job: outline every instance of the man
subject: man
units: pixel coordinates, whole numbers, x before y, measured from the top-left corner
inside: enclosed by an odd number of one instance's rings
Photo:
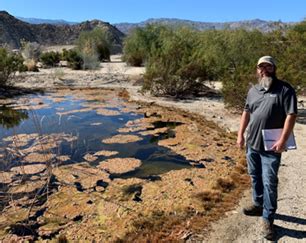
[[[244,110],[241,118],[237,141],[237,145],[242,149],[245,142],[244,137],[244,133],[248,125],[247,140],[246,138],[248,170],[250,175],[252,184],[253,204],[243,209],[244,214],[250,216],[262,216],[263,220],[263,227],[262,232],[265,239],[274,240],[274,232],[273,225],[274,217],[277,207],[277,193],[278,179],[277,175],[281,159],[281,154],[285,149],[285,144],[294,126],[297,113],[297,99],[294,89],[287,83],[276,78],[276,64],[274,60],[271,56],[263,56],[258,60],[257,69],[258,84],[251,87],[248,93]],[[262,136],[262,129],[273,129],[276,128],[283,128],[280,139],[273,144],[272,151],[265,151]]]

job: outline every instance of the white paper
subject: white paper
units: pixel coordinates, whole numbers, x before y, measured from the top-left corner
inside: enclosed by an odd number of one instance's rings
[[[278,141],[281,136],[282,132],[283,129],[279,128],[281,129],[263,129],[262,131],[264,146],[266,151],[271,151],[274,144]],[[288,150],[297,149],[296,144],[293,132],[291,132],[285,146],[285,149]]]

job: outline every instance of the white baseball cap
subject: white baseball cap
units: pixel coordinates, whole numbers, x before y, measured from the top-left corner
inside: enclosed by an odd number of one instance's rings
[[[268,63],[276,67],[276,63],[274,59],[270,56],[265,56],[261,57],[258,61],[257,66],[261,64],[262,63]]]

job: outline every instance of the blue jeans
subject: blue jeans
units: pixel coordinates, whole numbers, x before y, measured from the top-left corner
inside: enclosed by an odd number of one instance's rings
[[[277,176],[280,164],[281,158],[281,154],[270,151],[259,151],[255,150],[248,146],[247,151],[248,172],[251,178],[252,186],[253,201],[255,205],[263,207],[263,213],[262,217],[266,220],[273,223],[275,214],[277,207],[277,196],[278,178]]]

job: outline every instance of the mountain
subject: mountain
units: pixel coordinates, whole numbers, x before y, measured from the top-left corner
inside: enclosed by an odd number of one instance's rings
[[[133,29],[137,27],[143,27],[149,24],[157,23],[158,24],[167,25],[175,27],[185,26],[193,28],[201,31],[214,29],[218,30],[225,29],[234,29],[243,28],[247,30],[253,30],[257,29],[263,32],[267,32],[272,31],[279,28],[286,28],[294,23],[285,23],[278,21],[266,21],[258,19],[242,21],[230,22],[203,22],[186,20],[171,18],[159,18],[157,19],[149,19],[145,21],[138,23],[122,23],[114,24],[114,26],[118,28],[123,33],[127,34]]]
[[[62,25],[71,25],[78,24],[78,22],[74,22],[63,20],[54,20],[46,19],[32,18],[16,17],[18,19],[24,22],[32,24],[45,24]]]
[[[20,41],[23,40],[39,43],[43,45],[56,45],[73,44],[79,35],[83,31],[88,31],[92,30],[97,27],[105,29],[109,34],[114,46],[112,53],[120,52],[122,48],[122,41],[125,35],[115,27],[109,23],[98,20],[86,21],[78,24],[72,25],[64,25],[42,24],[30,24],[22,21],[16,18],[5,11],[0,11],[0,45],[6,44],[13,48],[20,48]]]
[[[273,31],[273,30],[281,28],[286,28],[296,23],[284,23],[280,21],[266,21],[258,19],[252,20],[232,22],[202,22],[170,18],[149,19],[145,21],[137,23],[120,23],[112,25],[110,23],[99,20],[86,21],[84,22],[74,24],[64,20],[54,20],[38,19],[16,18],[5,11],[0,11],[0,45],[6,43],[12,48],[19,48],[21,39],[32,42],[37,42],[44,45],[56,45],[73,44],[82,31],[89,31],[97,27],[100,27],[107,30],[115,47],[112,52],[118,52],[122,50],[122,41],[125,35],[129,33],[133,29],[137,27],[143,27],[149,24],[155,23],[173,26],[175,27],[182,26],[187,26],[201,31],[204,30],[214,29],[218,30],[223,29],[232,29],[243,28],[247,30],[252,30],[256,29],[265,32]],[[20,20],[21,19],[26,20],[27,22]]]

